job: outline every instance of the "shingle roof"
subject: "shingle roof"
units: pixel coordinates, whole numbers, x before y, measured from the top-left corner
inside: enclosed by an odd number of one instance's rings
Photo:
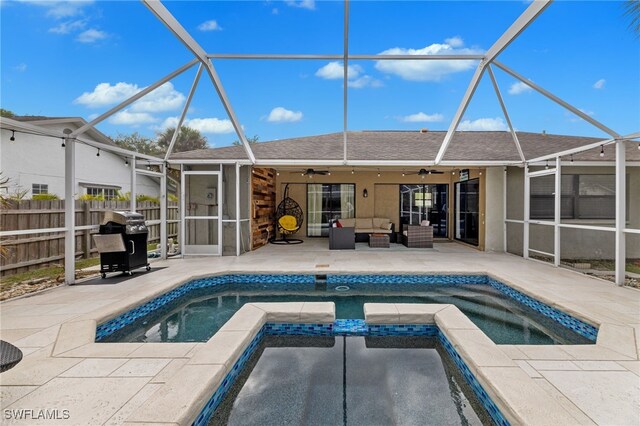
[[[347,153],[350,160],[388,161],[434,160],[446,133],[445,131],[429,131],[424,133],[417,131],[349,131],[348,136]],[[341,160],[343,153],[342,132],[256,143],[251,145],[256,158],[262,160]],[[451,161],[521,161],[510,133],[503,131],[463,131],[455,134],[444,159]],[[597,142],[603,139],[590,137],[568,136],[523,132],[516,132],[525,156],[530,159]],[[172,154],[171,159],[248,159],[242,146],[227,147],[197,150]],[[614,161],[614,148],[607,148],[604,157],[600,157],[597,149],[573,155],[575,161]],[[630,146],[627,154],[630,161],[640,160],[640,151]]]

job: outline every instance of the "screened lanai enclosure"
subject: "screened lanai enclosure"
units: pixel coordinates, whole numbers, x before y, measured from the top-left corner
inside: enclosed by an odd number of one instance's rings
[[[2,117],[2,129],[59,137],[65,144],[66,197],[71,200],[76,170],[75,144],[85,144],[121,155],[132,164],[131,182],[140,174],[158,177],[161,190],[161,241],[167,242],[167,224],[178,223],[178,253],[171,253],[170,244],[161,244],[161,257],[242,255],[275,237],[274,212],[287,184],[304,211],[304,237],[325,236],[327,217],[389,217],[392,222],[415,224],[427,219],[436,226],[435,236],[490,251],[506,252],[560,266],[577,266],[604,260],[620,285],[624,282],[626,265],[640,258],[640,131],[623,135],[498,59],[502,52],[551,6],[551,1],[535,0],[482,52],[423,54],[407,53],[353,54],[350,45],[350,1],[344,1],[342,46],[338,51],[326,53],[224,53],[207,51],[161,1],[143,0],[143,4],[193,56],[193,59],[82,126],[57,132]],[[250,144],[216,67],[227,60],[246,61],[247,67],[265,60],[291,64],[303,61],[340,61],[342,87],[340,102],[332,109],[341,111],[342,125],[339,133],[314,137],[296,144],[293,139]],[[470,62],[473,73],[464,93],[452,94],[458,106],[445,131],[433,132],[423,129],[375,146],[373,135],[349,130],[350,94],[349,66],[359,61]],[[85,132],[189,70],[195,74],[167,151],[163,157],[150,156],[85,139]],[[593,125],[606,138],[568,138],[520,132],[512,121],[497,76],[498,72],[518,82],[564,113]],[[195,92],[200,85],[208,87],[208,96],[220,101],[239,139],[236,146],[177,153],[172,152]],[[458,128],[481,82],[489,83],[507,123],[505,132],[463,132]],[[66,282],[74,284],[74,211],[68,203],[64,227],[55,229],[66,231]],[[179,202],[179,219],[167,221],[167,199]],[[325,188],[335,188],[334,204],[323,203]],[[299,173],[316,168],[329,174]],[[55,232],[38,228],[30,233]],[[131,211],[136,208],[133,192]],[[2,236],[18,235],[2,231]]]

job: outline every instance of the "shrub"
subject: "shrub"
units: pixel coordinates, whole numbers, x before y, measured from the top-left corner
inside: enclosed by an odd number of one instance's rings
[[[36,194],[32,196],[32,200],[59,200],[59,197],[55,194]]]
[[[136,196],[136,201],[139,202],[143,202],[147,201],[160,204],[159,203],[159,198],[157,197],[150,196],[148,195],[140,194]]]
[[[98,195],[84,194],[80,196],[79,195],[78,200],[85,201],[105,201],[105,199],[103,195]]]

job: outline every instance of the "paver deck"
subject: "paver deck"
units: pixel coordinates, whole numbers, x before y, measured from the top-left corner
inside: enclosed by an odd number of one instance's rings
[[[90,321],[100,322],[169,290],[192,278],[227,272],[376,273],[486,273],[491,274],[542,301],[602,327],[597,345],[551,346],[499,345],[500,350],[518,366],[510,368],[530,377],[569,412],[578,424],[640,425],[640,291],[616,286],[612,283],[507,254],[483,253],[455,243],[443,243],[428,251],[328,251],[325,240],[312,240],[297,246],[269,246],[239,257],[174,259],[156,262],[152,265],[169,267],[113,285],[65,286],[0,304],[0,337],[19,347],[26,358],[13,369],[0,375],[0,393],[4,424],[45,424],[53,421],[28,419],[22,421],[7,418],[4,409],[59,410],[61,416],[67,409],[68,419],[55,424],[121,424],[183,366],[204,343],[175,344],[171,343],[154,344],[146,343],[74,345],[74,339],[57,342],[61,326],[82,331]],[[492,380],[517,388],[508,374],[496,370]]]

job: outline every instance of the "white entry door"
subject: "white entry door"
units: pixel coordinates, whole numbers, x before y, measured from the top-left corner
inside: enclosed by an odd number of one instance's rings
[[[221,172],[217,171],[183,171],[181,182],[182,189],[181,204],[183,214],[182,227],[182,254],[187,255],[222,255],[222,224],[220,213],[222,211]]]

